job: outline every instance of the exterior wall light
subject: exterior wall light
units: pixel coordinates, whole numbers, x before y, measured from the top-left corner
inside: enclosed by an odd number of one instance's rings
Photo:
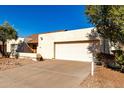
[[[41,40],[43,40],[43,37],[40,37]]]

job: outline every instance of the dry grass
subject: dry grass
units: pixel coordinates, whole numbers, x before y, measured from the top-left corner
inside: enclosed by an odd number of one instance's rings
[[[97,67],[95,73],[95,75],[94,76],[90,76],[89,74],[88,78],[81,83],[81,87],[85,87],[86,89],[86,87],[89,88],[112,88],[110,87],[115,88],[123,88],[124,86],[124,73],[121,73],[104,67]]]
[[[18,67],[29,64],[36,63],[38,63],[30,59],[21,59],[7,58],[0,58],[0,71],[3,71],[4,70],[13,68]]]

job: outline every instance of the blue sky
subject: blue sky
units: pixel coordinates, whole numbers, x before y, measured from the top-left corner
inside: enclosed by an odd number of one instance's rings
[[[17,31],[20,37],[23,37],[31,35],[31,34],[40,33],[55,31],[60,30],[66,30],[64,29],[70,30],[84,28],[92,27],[93,26],[89,23],[88,22],[87,18],[85,14],[85,6],[73,5],[69,6],[71,5],[65,6],[67,5],[61,6],[63,5],[53,6],[55,5],[48,6],[50,5],[46,6],[40,5],[42,6],[38,6],[34,5],[36,6],[0,6],[0,23],[1,25],[4,21],[8,21],[11,25],[15,26],[14,27]]]

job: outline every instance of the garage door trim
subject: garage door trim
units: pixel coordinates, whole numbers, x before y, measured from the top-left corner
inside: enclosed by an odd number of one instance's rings
[[[64,41],[58,42],[54,42],[54,45],[57,44],[70,43],[82,43],[95,42],[99,42],[101,40],[96,40],[98,39],[94,40],[85,40],[73,41]]]

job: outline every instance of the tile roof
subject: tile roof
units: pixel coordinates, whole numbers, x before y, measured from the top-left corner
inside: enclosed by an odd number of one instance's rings
[[[34,34],[30,36],[29,36],[26,38],[25,39],[27,43],[38,43],[38,34]]]

